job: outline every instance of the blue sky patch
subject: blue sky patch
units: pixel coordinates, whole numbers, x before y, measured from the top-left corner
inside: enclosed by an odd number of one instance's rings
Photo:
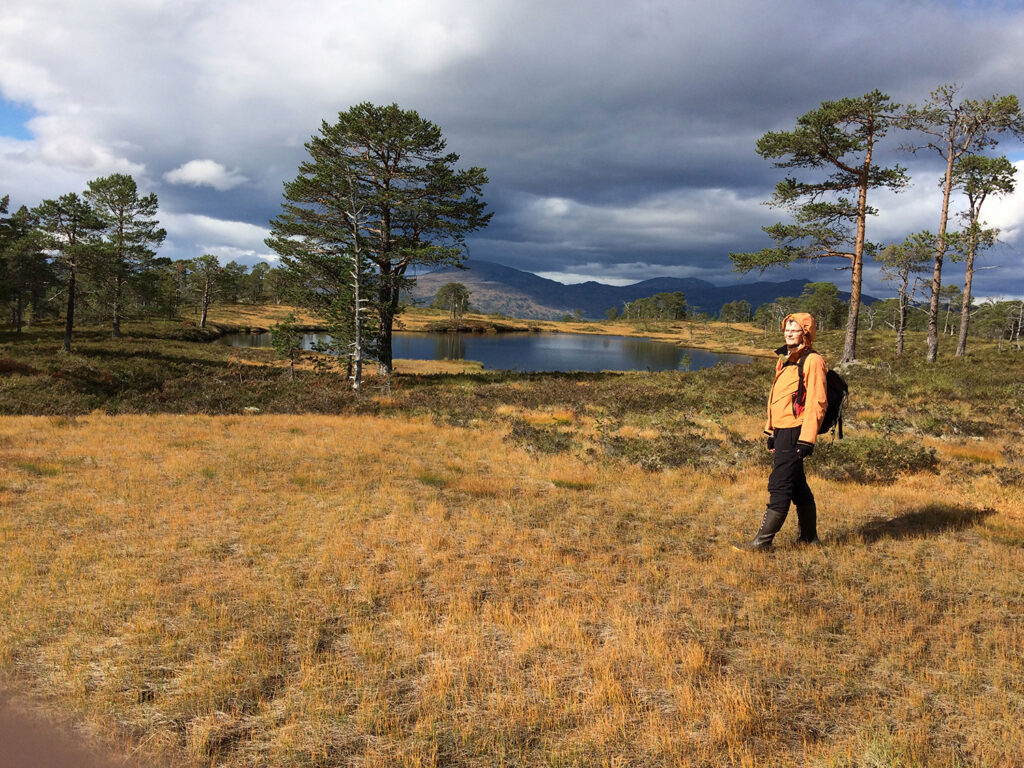
[[[27,106],[0,98],[0,135],[21,140],[30,140],[32,135],[25,126],[26,122],[35,116],[34,110]]]

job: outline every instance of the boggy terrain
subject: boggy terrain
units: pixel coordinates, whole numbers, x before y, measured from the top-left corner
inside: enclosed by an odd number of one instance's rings
[[[56,355],[47,330],[3,338],[0,362],[0,533],[0,675],[9,693],[44,706],[121,754],[185,765],[340,765],[1019,766],[1024,749],[1021,690],[1024,541],[1024,387],[1021,352],[978,344],[966,358],[927,366],[916,353],[894,360],[889,335],[863,334],[861,363],[844,371],[853,394],[842,442],[826,436],[808,463],[820,509],[821,549],[798,548],[790,520],[770,556],[741,556],[728,546],[752,534],[764,505],[767,458],[759,432],[772,362],[666,374],[438,374],[399,366],[389,394],[372,382],[355,396],[334,371],[317,373],[310,355],[295,384],[269,350],[235,350],[182,340],[179,332],[151,325],[118,342],[84,334],[72,355]],[[766,350],[776,341],[747,328],[710,325],[710,333]],[[825,334],[818,345],[826,355],[840,348],[840,335]]]

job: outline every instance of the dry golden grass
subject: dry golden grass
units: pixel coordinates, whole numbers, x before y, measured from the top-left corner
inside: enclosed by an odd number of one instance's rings
[[[1024,752],[1022,645],[1024,506],[1018,488],[1000,486],[992,477],[913,475],[887,487],[815,481],[825,548],[798,549],[790,521],[772,557],[737,555],[727,545],[753,533],[764,501],[764,469],[647,472],[628,464],[594,463],[569,454],[535,455],[511,447],[498,427],[468,430],[416,420],[346,416],[92,416],[76,419],[0,418],[0,666],[7,686],[73,715],[137,756],[206,765],[509,766],[1020,766]],[[551,410],[546,423],[582,417]],[[967,457],[972,443],[946,444]]]
[[[466,360],[427,360],[395,359],[394,364],[394,371],[401,375],[421,375],[456,374],[483,371],[483,364],[476,361]],[[372,365],[370,372],[372,376]]]
[[[305,309],[283,304],[262,304],[258,305],[238,304],[216,304],[210,307],[208,314],[208,321],[215,324],[235,327],[268,329],[273,325],[284,320],[292,312],[300,325],[316,326],[319,322],[316,316]]]

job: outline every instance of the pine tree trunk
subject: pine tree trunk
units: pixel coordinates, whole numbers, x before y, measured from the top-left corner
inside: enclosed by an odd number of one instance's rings
[[[66,312],[66,318],[63,345],[63,349],[66,353],[71,351],[71,345],[74,322],[75,306],[76,276],[76,267],[72,264],[69,270],[68,287],[67,285],[68,297]]]
[[[200,328],[205,329],[207,320],[208,310],[210,303],[210,282],[208,277],[204,284],[204,289],[202,299],[202,310]]]
[[[947,245],[946,236],[949,203],[952,183],[954,153],[951,145],[948,154],[946,171],[943,190],[943,200],[932,276],[927,343],[926,362],[933,363],[937,360],[938,340],[938,321],[942,266]]]
[[[121,338],[120,320],[121,286],[121,280],[118,276],[115,280],[115,292],[113,304],[113,311],[112,334],[113,338]]]
[[[867,208],[866,201],[872,153],[872,148],[869,144],[859,186],[857,226],[853,260],[852,258],[851,292],[842,362],[852,362],[855,358],[858,320],[860,304]]]
[[[976,248],[976,239],[972,232],[966,267],[966,271],[958,341],[955,357],[963,357],[966,351],[970,317],[970,310],[974,261]]]

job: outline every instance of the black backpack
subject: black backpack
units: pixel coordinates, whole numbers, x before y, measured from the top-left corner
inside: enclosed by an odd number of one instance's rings
[[[843,439],[842,411],[848,396],[848,387],[844,379],[833,370],[829,369],[826,374],[826,393],[827,405],[823,419],[817,433],[822,434],[831,430],[834,426],[838,426],[838,438]],[[805,404],[806,393],[803,376],[803,365],[806,354],[801,356],[798,362],[798,390],[796,402],[801,406]]]

